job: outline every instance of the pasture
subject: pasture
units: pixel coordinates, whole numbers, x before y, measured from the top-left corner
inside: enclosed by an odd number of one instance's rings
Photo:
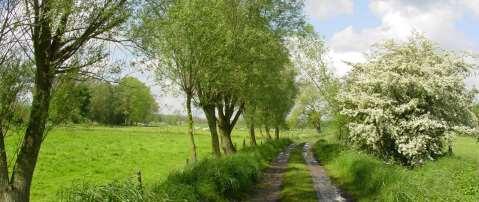
[[[140,127],[111,127],[89,126],[70,126],[53,129],[48,135],[41,150],[34,176],[32,187],[32,201],[54,201],[58,191],[75,183],[83,182],[99,184],[106,183],[116,180],[124,180],[130,177],[136,177],[136,172],[141,171],[144,184],[148,186],[164,179],[171,171],[183,168],[189,155],[188,139],[186,135],[186,127],[180,126]],[[209,131],[204,130],[202,125],[196,129],[196,138],[198,149],[199,158],[206,158],[210,156],[211,150]],[[238,129],[234,131],[233,140],[238,147],[242,148],[243,138],[247,134],[246,130]],[[13,141],[8,150],[12,151],[15,147]]]

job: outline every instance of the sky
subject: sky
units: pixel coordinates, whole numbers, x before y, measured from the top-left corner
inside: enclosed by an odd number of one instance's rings
[[[479,0],[305,0],[305,12],[307,20],[324,39],[328,48],[328,56],[330,67],[339,77],[347,74],[351,67],[344,62],[365,62],[365,54],[371,46],[387,39],[406,40],[415,32],[421,33],[443,48],[458,51],[467,51],[479,53]],[[177,96],[165,94],[159,86],[153,86],[152,90],[159,100],[161,113],[182,113],[183,100]],[[479,86],[479,76],[475,74],[465,82],[470,86]]]

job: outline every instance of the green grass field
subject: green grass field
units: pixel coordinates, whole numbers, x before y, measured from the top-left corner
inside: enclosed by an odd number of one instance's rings
[[[474,138],[466,137],[457,137],[454,143],[454,154],[451,156],[446,156],[434,161],[427,162],[422,166],[412,169],[408,169],[404,167],[392,164],[387,164],[373,156],[339,145],[334,139],[332,135],[334,131],[326,131],[322,141],[318,142],[315,147],[316,153],[320,160],[325,166],[328,172],[337,183],[359,201],[470,201],[472,202],[479,201],[479,144]]]
[[[176,126],[148,127],[136,127],[120,128],[98,127],[72,126],[67,128],[56,128],[49,133],[42,147],[33,180],[32,191],[32,201],[55,201],[56,193],[63,188],[70,186],[75,182],[106,183],[115,180],[122,180],[136,176],[136,172],[141,171],[145,185],[148,186],[164,179],[170,171],[183,168],[189,155],[189,144],[185,127]],[[209,132],[200,127],[197,131],[196,139],[200,158],[210,157],[211,149]],[[246,130],[234,130],[234,141],[240,149],[243,144],[243,139],[247,134]],[[14,141],[11,136],[9,147],[10,152],[14,149]]]

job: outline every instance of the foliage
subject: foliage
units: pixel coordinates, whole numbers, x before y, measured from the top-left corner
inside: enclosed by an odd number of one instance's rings
[[[26,96],[32,82],[32,68],[31,64],[25,62],[19,58],[11,58],[10,60],[0,64],[0,133],[2,136],[7,133],[9,127],[22,125],[28,120],[25,114]]]
[[[445,146],[450,145],[455,133],[474,134],[477,120],[471,109],[472,101],[474,96],[472,92],[466,89],[464,80],[471,66],[462,57],[455,54],[438,48],[427,40],[419,36],[415,36],[405,43],[387,42],[377,49],[367,63],[354,64],[352,72],[348,75],[346,88],[339,98],[344,108],[341,113],[345,115],[350,119],[349,128],[349,139],[358,146],[386,158],[391,158],[404,164],[411,165],[417,165],[428,159],[433,159],[444,153]]]
[[[288,45],[291,55],[291,59],[295,67],[299,73],[299,80],[302,87],[300,91],[300,95],[297,100],[296,104],[290,117],[290,123],[299,127],[303,127],[307,124],[314,127],[319,131],[321,119],[325,119],[340,120],[339,110],[340,111],[337,96],[341,87],[339,79],[328,69],[326,57],[327,49],[324,42],[317,33],[315,33],[312,27],[308,26],[304,34],[289,38]]]
[[[479,196],[479,174],[477,173],[479,160],[479,151],[476,143],[469,137],[459,137],[455,142],[457,153],[453,156],[448,156],[436,161],[426,162],[423,166],[412,169],[407,169],[401,166],[392,164],[385,164],[382,160],[370,155],[354,150],[330,140],[321,140],[316,143],[314,148],[316,154],[330,175],[343,190],[349,193],[358,201],[443,201],[476,201]]]
[[[137,79],[132,77],[125,77],[116,85],[104,82],[89,82],[91,95],[90,117],[92,121],[94,121],[105,124],[118,125],[132,125],[140,123],[148,123],[154,119],[154,113],[158,111],[158,106],[151,92],[149,87]]]
[[[326,109],[318,92],[316,88],[310,85],[303,85],[300,89],[300,94],[297,99],[294,107],[288,119],[290,126],[298,128],[313,127],[319,132],[321,128],[321,124],[322,114],[324,114]]]
[[[56,89],[54,91],[52,100],[50,106],[50,121],[55,124],[66,123],[82,123],[86,122],[89,117],[90,113],[91,101],[91,92],[90,88],[86,82],[82,82],[74,81],[67,76],[59,79],[59,82]]]
[[[158,109],[158,106],[153,96],[150,91],[150,88],[143,83],[137,79],[132,77],[126,77],[121,79],[119,83],[117,88],[118,98],[118,109],[121,115],[119,116],[123,117],[125,125],[131,125],[135,123],[143,123],[147,122],[152,119],[153,113],[156,113]]]

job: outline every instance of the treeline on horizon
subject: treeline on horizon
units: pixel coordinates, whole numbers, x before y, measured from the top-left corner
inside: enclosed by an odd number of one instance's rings
[[[61,124],[92,124],[129,126],[134,125],[145,125],[151,122],[160,120],[160,116],[157,114],[158,110],[158,105],[148,86],[136,78],[132,77],[125,77],[116,82],[90,79],[80,80],[74,80],[67,78],[61,78],[53,93],[53,97],[50,106],[50,112],[49,119],[52,124],[60,125]],[[31,106],[26,106],[27,110]]]

